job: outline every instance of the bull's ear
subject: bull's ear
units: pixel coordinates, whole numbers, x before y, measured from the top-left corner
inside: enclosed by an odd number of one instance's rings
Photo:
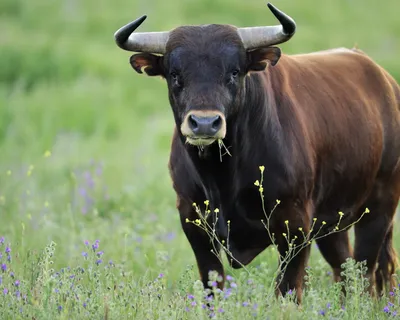
[[[277,63],[281,56],[281,52],[280,48],[276,47],[268,47],[254,50],[247,53],[248,65],[248,72],[255,71],[261,71],[265,70],[268,62],[273,66]]]
[[[134,70],[142,75],[143,69],[147,75],[152,76],[157,76],[159,75],[164,76],[163,67],[163,56],[160,56],[148,53],[138,53],[140,54],[135,54],[130,57],[130,63]]]

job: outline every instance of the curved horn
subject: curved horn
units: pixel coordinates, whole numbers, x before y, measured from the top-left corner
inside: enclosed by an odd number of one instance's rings
[[[153,32],[133,33],[144,21],[148,17],[145,15],[131,22],[117,30],[114,35],[115,40],[117,45],[121,48],[128,51],[144,52],[164,54],[169,36],[169,32]]]
[[[289,16],[284,13],[278,9],[270,3],[267,3],[268,7],[281,24],[282,25],[256,27],[238,28],[238,32],[243,42],[244,47],[248,50],[256,49],[261,47],[265,47],[285,42],[289,40],[294,34],[296,29],[296,24],[294,20]]]

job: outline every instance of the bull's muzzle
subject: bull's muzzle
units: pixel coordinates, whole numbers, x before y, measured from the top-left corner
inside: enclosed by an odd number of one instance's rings
[[[188,143],[199,146],[204,146],[209,145],[219,139],[224,139],[226,132],[226,123],[225,116],[221,112],[217,111],[201,111],[198,110],[194,111],[190,111],[185,117],[183,122],[181,126],[181,130],[182,134],[186,137]]]

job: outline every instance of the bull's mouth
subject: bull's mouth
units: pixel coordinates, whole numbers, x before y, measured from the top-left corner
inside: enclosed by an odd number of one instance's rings
[[[192,145],[197,146],[206,146],[210,145],[216,141],[218,139],[215,137],[203,137],[187,136],[186,138],[186,142]]]

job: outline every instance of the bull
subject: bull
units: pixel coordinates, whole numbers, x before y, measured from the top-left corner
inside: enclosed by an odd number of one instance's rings
[[[223,247],[233,268],[244,267],[270,245],[275,243],[282,258],[277,293],[284,294],[295,289],[297,300],[301,302],[304,275],[310,252],[310,245],[303,246],[290,260],[283,259],[292,245],[286,234],[299,241],[306,235],[325,234],[316,240],[319,250],[333,270],[334,280],[342,281],[341,266],[350,256],[357,261],[366,261],[368,279],[377,292],[392,284],[390,279],[397,266],[397,257],[393,245],[394,217],[400,194],[400,88],[392,76],[361,50],[341,48],[296,55],[285,55],[277,45],[286,42],[296,33],[296,22],[289,16],[268,2],[268,7],[281,24],[271,26],[245,27],[214,24],[177,27],[171,31],[157,32],[133,32],[146,20],[143,16],[119,29],[115,34],[116,43],[122,49],[135,52],[130,58],[132,69],[150,76],[160,76],[167,81],[169,99],[176,125],[172,140],[169,167],[183,230],[194,253],[204,286],[209,288],[208,275],[212,269],[223,278],[218,284],[219,289],[224,287],[224,270],[220,259],[221,243],[230,243]],[[203,204],[206,199],[207,222],[213,226],[214,239],[200,227],[199,212],[193,204]],[[347,229],[355,223],[355,244],[351,246]],[[259,166],[264,175],[262,187],[255,187],[254,182],[260,177]],[[265,213],[272,212],[267,222],[271,237],[265,231]],[[221,157],[221,142],[230,152]],[[340,222],[341,232],[333,232]]]

